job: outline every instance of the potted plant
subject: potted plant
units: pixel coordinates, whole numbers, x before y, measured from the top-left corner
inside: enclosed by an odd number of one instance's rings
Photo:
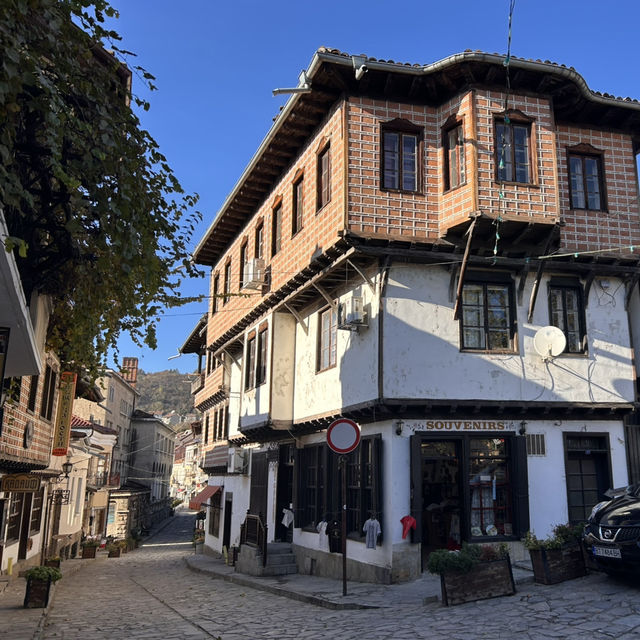
[[[49,600],[51,585],[63,577],[59,568],[43,566],[36,566],[27,570],[24,575],[27,581],[24,603],[24,608],[43,608],[47,606]]]
[[[54,556],[56,557],[51,557],[46,559],[43,566],[57,568],[59,569],[61,565],[61,558],[58,556]]]
[[[86,538],[82,543],[82,559],[92,558],[96,558],[96,553],[100,543],[98,539]]]
[[[197,528],[193,535],[193,541],[194,549],[196,554],[204,552],[203,551],[205,537],[205,534],[203,530]]]
[[[552,536],[542,540],[538,539],[532,532],[528,532],[522,542],[529,551],[533,569],[535,581],[542,584],[553,584],[586,575],[586,567],[581,543],[582,525],[561,524],[554,527]]]
[[[107,544],[106,549],[108,553],[108,558],[116,557],[120,557],[122,552],[121,546],[117,542],[114,542]]]
[[[428,557],[427,567],[430,572],[440,575],[442,599],[444,606],[460,604],[476,600],[515,594],[515,585],[506,543],[495,547],[491,545],[472,545],[464,543],[460,550],[454,551],[443,549],[432,552]]]

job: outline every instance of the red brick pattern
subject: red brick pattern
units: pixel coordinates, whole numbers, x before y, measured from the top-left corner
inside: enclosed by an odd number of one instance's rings
[[[640,245],[640,214],[638,204],[638,194],[635,159],[631,137],[620,133],[574,127],[562,124],[557,127],[558,152],[558,176],[561,207],[566,225],[563,231],[563,246],[570,251],[597,250],[614,249],[619,246]],[[602,163],[604,174],[607,205],[607,211],[571,210],[570,202],[567,149],[583,143],[590,144],[604,154]]]
[[[50,458],[53,431],[58,402],[58,389],[60,374],[60,367],[59,362],[53,354],[48,353],[45,358],[42,373],[38,379],[38,389],[34,412],[27,410],[32,376],[22,376],[19,402],[7,401],[4,406],[4,410],[2,434],[0,438],[0,458],[6,457],[6,459],[41,465],[47,465]],[[40,415],[43,391],[45,365],[49,364],[57,373],[56,388],[51,422],[44,420]],[[34,425],[34,436],[29,448],[24,448],[24,431],[28,421],[32,421]]]

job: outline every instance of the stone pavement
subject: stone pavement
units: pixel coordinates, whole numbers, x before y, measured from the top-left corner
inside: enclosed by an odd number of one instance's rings
[[[446,608],[433,598],[439,593],[438,579],[427,575],[415,582],[399,585],[348,584],[348,597],[342,598],[342,583],[309,576],[258,578],[237,575],[220,560],[194,553],[191,543],[193,513],[179,513],[139,549],[120,558],[108,559],[103,552],[97,560],[75,561],[82,569],[58,582],[54,599],[45,617],[28,610],[0,608],[0,637],[9,640],[296,640],[353,640],[476,639],[512,639],[537,640],[546,638],[639,640],[640,634],[640,587],[616,581],[597,573],[559,585],[545,586],[519,580],[517,595]]]

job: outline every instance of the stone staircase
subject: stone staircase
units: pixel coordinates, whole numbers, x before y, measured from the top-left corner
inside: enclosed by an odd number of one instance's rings
[[[263,559],[257,548],[246,544],[242,545],[238,555],[234,571],[255,576],[271,576],[291,574],[297,573],[297,567],[294,555],[290,543],[277,542],[267,544],[267,564],[263,568]]]

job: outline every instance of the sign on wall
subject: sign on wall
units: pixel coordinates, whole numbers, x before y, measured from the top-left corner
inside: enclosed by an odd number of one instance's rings
[[[1,481],[0,490],[6,492],[34,492],[40,490],[40,478],[37,476],[24,473],[18,474],[11,474],[3,476]]]
[[[413,427],[414,431],[441,432],[466,432],[470,431],[479,432],[506,431],[514,431],[517,425],[512,421],[488,420],[429,420],[414,423],[408,422],[404,423],[409,427]]]
[[[71,372],[63,372],[60,377],[59,400],[54,432],[52,456],[63,456],[67,454],[70,436],[72,410],[76,384],[76,374]]]

